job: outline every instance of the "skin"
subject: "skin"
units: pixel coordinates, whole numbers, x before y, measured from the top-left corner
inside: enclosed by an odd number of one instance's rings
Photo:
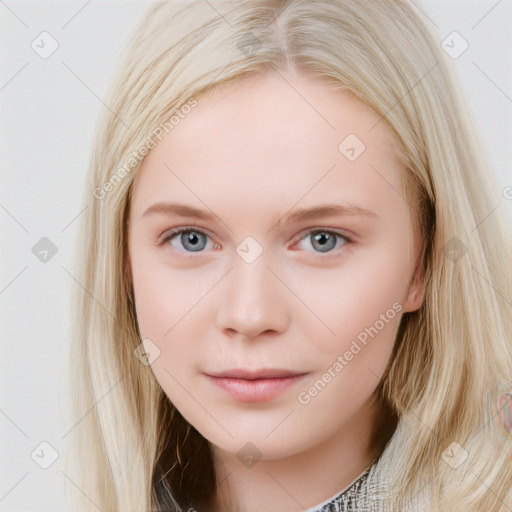
[[[251,77],[200,99],[197,107],[148,154],[134,182],[129,221],[129,264],[140,332],[161,350],[151,367],[160,385],[185,418],[212,444],[219,483],[216,510],[230,510],[227,496],[245,512],[267,511],[292,512],[320,504],[352,482],[378,455],[370,441],[373,426],[381,420],[373,395],[391,356],[401,315],[420,308],[424,282],[417,266],[420,245],[402,185],[403,170],[393,150],[395,143],[385,121],[375,125],[380,117],[350,92],[331,89],[321,80],[290,70]],[[203,374],[234,368],[282,368],[307,374],[278,397],[262,403],[242,403],[216,386]],[[398,301],[402,309],[306,405],[298,400],[299,393],[307,391],[367,327],[372,326]],[[331,215],[285,224],[283,217],[294,210],[325,204],[354,205],[372,211],[373,215]],[[162,212],[145,213],[153,204],[162,202],[179,202],[214,213],[213,221]],[[352,163],[337,148],[351,132],[365,142],[366,150]],[[254,238],[264,251],[254,262],[248,264],[235,250],[248,235]],[[196,229],[195,252],[180,235],[163,240],[171,228],[192,226]],[[337,241],[323,250],[310,231],[325,228]],[[256,447],[259,460],[249,468],[236,453],[251,454],[248,441]]]

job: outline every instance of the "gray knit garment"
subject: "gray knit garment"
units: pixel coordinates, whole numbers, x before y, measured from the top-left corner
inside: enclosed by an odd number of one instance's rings
[[[362,475],[336,496],[327,502],[307,510],[306,512],[361,512],[370,511],[370,505],[368,501],[368,476],[373,465],[364,470]]]
[[[417,495],[403,508],[399,511],[390,503],[388,486],[385,482],[380,482],[377,476],[377,461],[370,466],[354,481],[332,498],[321,504],[309,509],[304,512],[427,512],[431,510],[425,489]]]

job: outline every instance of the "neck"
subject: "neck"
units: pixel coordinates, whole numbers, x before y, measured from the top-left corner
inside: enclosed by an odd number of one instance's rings
[[[215,512],[259,512],[263,510],[267,512],[295,512],[314,507],[331,498],[353,482],[378,457],[382,439],[376,442],[374,426],[375,408],[369,407],[332,436],[304,451],[292,454],[286,458],[273,460],[261,459],[250,467],[246,467],[235,455],[214,447],[214,462],[217,479],[217,490],[214,508]]]

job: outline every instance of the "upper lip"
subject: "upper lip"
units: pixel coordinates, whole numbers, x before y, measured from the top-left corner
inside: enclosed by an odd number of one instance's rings
[[[266,368],[262,369],[253,370],[243,369],[232,369],[223,371],[216,373],[208,373],[209,376],[221,378],[231,378],[247,380],[267,379],[276,378],[283,378],[292,377],[304,374],[306,372],[297,372],[285,369],[279,369]]]

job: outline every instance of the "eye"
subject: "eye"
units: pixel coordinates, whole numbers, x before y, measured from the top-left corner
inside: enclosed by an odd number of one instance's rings
[[[169,243],[171,247],[179,252],[201,252],[206,248],[209,237],[207,234],[195,228],[189,227],[184,228],[174,229],[165,233],[161,241],[161,244]]]
[[[323,253],[331,252],[335,249],[343,246],[350,241],[348,237],[336,232],[324,229],[316,229],[308,231],[306,234],[300,241],[307,241],[306,245],[313,248],[314,252]]]
[[[191,253],[196,252],[201,252],[209,248],[211,249],[215,244],[210,238],[208,234],[194,227],[179,227],[166,232],[161,238],[160,245],[169,243],[172,248],[179,252]],[[325,229],[315,229],[309,231],[302,237],[298,243],[305,241],[307,246],[313,248],[313,252],[323,254],[331,252],[335,249],[339,248],[351,241],[348,237],[337,232]],[[210,240],[210,247],[207,246]]]

